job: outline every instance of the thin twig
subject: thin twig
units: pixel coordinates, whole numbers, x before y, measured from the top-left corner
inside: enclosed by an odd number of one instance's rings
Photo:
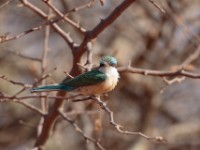
[[[174,71],[173,70],[168,71],[152,70],[144,69],[136,68],[129,66],[125,66],[123,67],[118,67],[118,71],[124,73],[132,73],[141,74],[146,76],[148,75],[153,76],[166,77],[170,77],[183,76],[196,79],[200,78],[200,74],[190,72],[183,70],[178,69]]]
[[[35,28],[37,29],[38,27],[41,28],[45,27],[47,25],[51,25],[54,30],[63,38],[71,49],[75,48],[74,47],[74,45],[76,45],[71,38],[70,35],[60,28],[56,23],[57,22],[63,19],[63,17],[58,17],[60,18],[57,18],[53,20],[52,19],[45,23]],[[46,18],[49,16],[39,8],[28,1],[26,0],[20,0],[23,5],[29,8],[41,17],[45,19]],[[29,30],[32,32],[32,29]],[[5,37],[4,39],[6,39]]]
[[[4,2],[4,3],[0,5],[0,9],[1,9],[6,6],[12,1],[14,0],[6,0],[6,2]]]
[[[180,17],[173,13],[172,14],[170,9],[170,11],[167,11],[159,5],[154,1],[153,0],[149,0],[150,2],[151,3],[157,8],[161,11],[162,15],[163,14],[172,21],[172,23],[176,24],[174,25],[181,27],[179,28],[183,28],[183,33],[185,37],[188,37],[188,40],[192,43],[194,43],[192,44],[196,46],[200,45],[198,43],[200,42],[200,38],[198,34],[197,34],[189,28],[182,23],[182,19]],[[193,39],[192,41],[190,37],[191,33],[196,39],[195,42]]]
[[[46,115],[45,114],[43,111],[36,107],[35,106],[23,101],[14,100],[14,102],[18,103],[22,105],[35,112],[42,116]]]
[[[48,25],[50,25],[54,26],[54,28],[59,27],[54,24],[59,21],[63,19],[61,18],[55,18],[57,19],[52,19],[40,25],[27,30],[23,32],[13,36],[9,35],[10,34],[3,36],[2,35],[0,39],[0,43],[1,43],[13,40],[18,39],[32,32],[37,31],[42,29]],[[70,39],[69,34],[63,34],[64,32],[59,28],[57,29],[57,33],[59,30],[59,33],[62,33],[62,38],[63,37],[65,37],[65,41],[67,38],[68,44],[71,46],[69,47],[73,47],[73,43],[71,37]]]
[[[77,132],[78,132],[87,140],[94,143],[100,150],[105,150],[105,148],[103,148],[103,146],[99,143],[100,142],[92,138],[85,134],[83,130],[74,122],[76,121],[74,121],[70,118],[64,114],[64,113],[59,110],[59,112],[63,119],[70,123],[75,129]]]
[[[26,59],[30,60],[35,61],[41,62],[41,59],[28,56],[24,55],[19,52],[9,50],[5,50],[20,57]]]
[[[17,93],[12,96],[15,97],[23,92],[27,89],[27,87],[23,87],[22,89],[17,92]]]
[[[23,86],[21,87],[31,87],[31,85],[20,82],[9,79],[4,75],[0,75],[0,78],[11,83],[11,84]]]
[[[180,67],[183,68],[186,66],[190,64],[194,61],[198,59],[200,54],[200,44],[197,49],[190,55],[189,55],[181,65]]]
[[[149,0],[151,3],[163,13],[165,14],[166,12],[163,8],[154,1],[153,0]]]
[[[34,87],[39,83],[46,79],[47,78],[51,76],[51,74],[48,74],[38,80],[34,83],[33,83],[32,87]]]
[[[86,71],[90,71],[91,70],[93,66],[92,61],[92,42],[88,42],[87,45],[86,49],[87,47],[87,58],[86,62],[84,66],[87,66]]]
[[[180,78],[178,77],[171,80],[170,80],[165,77],[164,76],[163,81],[169,85],[170,85],[176,82],[180,83],[181,82],[186,79],[184,78],[186,77],[182,77]]]
[[[101,32],[102,32],[111,24],[127,9],[130,5],[136,1],[137,0],[125,0],[115,8],[111,13],[111,14],[104,19],[101,19],[100,23],[94,27],[91,31],[87,31],[85,35],[84,39],[79,48],[79,55],[82,55],[83,52],[85,52],[87,43],[98,36]]]
[[[45,70],[47,66],[47,56],[49,48],[49,43],[50,31],[50,27],[48,24],[45,28],[44,43],[42,54],[41,69],[41,76],[42,78],[45,74]],[[41,106],[43,111],[46,112],[47,112],[48,108],[48,99],[46,98],[42,98],[41,101]],[[50,18],[51,14],[51,10],[49,7],[48,12],[48,17],[46,18],[47,22]],[[42,80],[41,85],[45,85],[46,84],[46,80]],[[44,95],[43,91],[41,94],[42,95]],[[49,0],[49,4],[50,3],[52,2]],[[43,121],[43,118],[42,119]]]
[[[14,96],[16,95],[12,96],[6,96],[1,93],[0,94],[0,102],[3,102],[13,100],[19,100],[34,99],[39,99],[43,98],[52,99],[65,100],[70,101],[70,100],[74,102],[77,102],[82,100],[83,101],[90,98],[91,97],[88,97],[80,99],[75,99],[75,98],[80,96],[81,95],[77,95],[66,97],[51,96],[45,95],[41,95],[25,96],[16,96],[18,95]]]
[[[62,18],[67,22],[73,26],[80,32],[83,34],[85,34],[86,31],[87,30],[82,27],[77,23],[76,23],[67,17],[67,15],[71,12],[75,11],[75,10],[79,10],[77,8],[75,9],[75,8],[69,11],[66,11],[68,12],[64,14],[60,11],[48,1],[44,0],[41,0],[48,5],[56,14]],[[83,10],[83,7],[82,8]]]
[[[123,134],[138,135],[143,137],[148,140],[155,140],[155,141],[163,143],[167,141],[162,137],[161,136],[153,137],[148,136],[141,132],[133,132],[121,129],[123,128],[123,127],[115,122],[114,120],[113,113],[107,106],[106,103],[101,100],[100,97],[93,97],[95,96],[91,97],[94,102],[95,102],[108,114],[110,123],[119,133]]]
[[[71,79],[75,78],[74,77],[70,75],[70,74],[65,71],[64,72],[67,76],[68,77]]]

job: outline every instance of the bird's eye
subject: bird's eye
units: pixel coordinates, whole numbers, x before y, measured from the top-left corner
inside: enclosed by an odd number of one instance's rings
[[[113,63],[110,63],[110,66],[115,66],[117,64]]]
[[[106,65],[104,63],[100,63],[100,67],[104,67]]]

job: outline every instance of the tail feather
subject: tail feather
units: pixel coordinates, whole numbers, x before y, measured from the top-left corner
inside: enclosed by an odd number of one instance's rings
[[[31,92],[43,92],[54,91],[58,91],[62,90],[65,91],[69,91],[74,90],[74,88],[69,86],[61,85],[49,85],[45,86],[42,86],[31,89]]]

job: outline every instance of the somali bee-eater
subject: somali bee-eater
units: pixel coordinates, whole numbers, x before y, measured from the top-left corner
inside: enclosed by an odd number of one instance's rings
[[[99,67],[96,68],[88,72],[86,72],[72,79],[70,79],[61,84],[55,85],[50,85],[37,87],[32,89],[31,92],[36,92],[55,91],[61,91],[59,90],[66,91],[77,91],[81,93],[79,94],[86,95],[94,95],[103,94],[108,92],[114,89],[117,84],[119,78],[119,74],[116,68],[115,67],[117,64],[117,60],[113,57],[109,56],[105,56],[103,57],[102,57],[99,63]]]

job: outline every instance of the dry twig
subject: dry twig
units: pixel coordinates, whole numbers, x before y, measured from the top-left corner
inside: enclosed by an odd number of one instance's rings
[[[75,130],[81,134],[85,139],[87,142],[87,140],[94,143],[100,150],[105,150],[105,148],[103,148],[103,146],[99,143],[100,142],[92,138],[85,134],[83,130],[74,122],[76,121],[74,121],[64,114],[63,112],[59,111],[59,112],[63,119],[70,123],[75,129]]]
[[[137,135],[143,137],[148,140],[154,140],[158,142],[164,143],[166,142],[166,138],[165,140],[164,138],[160,136],[154,137],[150,137],[141,132],[133,132],[122,129],[123,127],[115,122],[114,120],[113,113],[107,106],[106,103],[101,100],[100,97],[91,97],[91,99],[95,102],[106,112],[109,117],[110,124],[114,127],[115,127],[115,128],[119,133],[124,134]]]

